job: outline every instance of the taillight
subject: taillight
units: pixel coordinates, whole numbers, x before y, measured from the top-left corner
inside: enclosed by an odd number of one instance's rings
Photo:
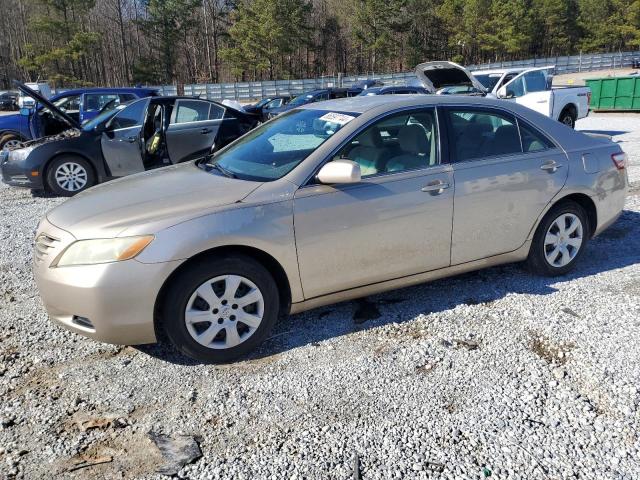
[[[623,152],[618,152],[620,153],[615,153],[611,155],[611,158],[615,166],[618,170],[622,170],[625,169],[626,164],[627,160],[627,154]]]
[[[587,106],[588,110],[590,108],[591,98],[592,94],[590,90],[587,94]]]

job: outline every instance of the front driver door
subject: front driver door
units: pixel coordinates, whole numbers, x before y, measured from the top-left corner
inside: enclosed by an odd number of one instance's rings
[[[375,123],[346,143],[336,157],[348,158],[359,163],[363,174],[361,183],[345,185],[325,185],[312,183],[299,189],[294,197],[294,220],[300,272],[305,299],[449,266],[454,184],[450,166],[440,164],[438,134],[433,107],[388,116]]]
[[[115,115],[107,124],[101,138],[102,153],[110,173],[114,178],[144,171],[142,129],[148,105],[150,99],[141,99],[128,106]]]
[[[172,163],[177,163],[201,156],[210,152],[215,142],[217,134],[223,119],[225,109],[216,103],[193,99],[176,100],[171,116],[170,124],[166,132],[167,149]]]

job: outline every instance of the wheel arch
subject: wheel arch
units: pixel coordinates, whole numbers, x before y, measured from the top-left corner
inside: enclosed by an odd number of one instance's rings
[[[577,118],[578,112],[577,105],[572,102],[569,102],[565,105],[564,105],[560,113],[558,120],[560,120],[565,112],[567,111],[571,112],[572,115],[574,119],[574,121],[578,119]]]
[[[156,337],[159,339],[163,338],[162,326],[162,299],[166,291],[175,279],[177,275],[192,265],[205,259],[218,257],[224,255],[230,256],[237,255],[241,255],[249,257],[257,261],[265,267],[274,278],[276,282],[280,298],[280,302],[281,312],[288,312],[291,304],[291,286],[285,270],[279,262],[272,256],[263,250],[257,248],[244,245],[226,245],[205,250],[191,257],[177,267],[167,278],[164,282],[157,295],[154,306],[154,326],[156,333]]]
[[[560,204],[567,202],[574,202],[581,206],[585,210],[589,224],[589,229],[590,237],[593,237],[598,225],[597,210],[594,201],[587,195],[583,193],[571,193],[555,200],[549,207],[546,212],[542,215],[538,224],[540,223],[550,210]]]
[[[72,156],[76,156],[81,158],[87,162],[92,170],[94,175],[96,179],[96,183],[100,182],[102,177],[96,166],[93,161],[84,154],[79,152],[73,151],[62,151],[54,154],[42,164],[41,171],[41,175],[44,181],[43,183],[46,190],[50,190],[48,183],[46,180],[50,166],[56,159],[67,155]]]
[[[4,137],[6,135],[13,135],[17,136],[20,140],[21,141],[26,141],[27,139],[23,134],[18,131],[14,130],[4,130],[0,131],[0,138]]]

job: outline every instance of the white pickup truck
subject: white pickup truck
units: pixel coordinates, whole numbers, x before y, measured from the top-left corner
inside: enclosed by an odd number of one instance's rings
[[[448,87],[469,87],[469,91],[510,101],[514,101],[555,119],[573,128],[577,119],[588,116],[591,92],[589,87],[551,87],[550,71],[555,67],[477,71],[473,73],[456,63],[444,61],[435,61],[421,64],[416,67],[416,74],[426,89],[433,93],[437,93]]]

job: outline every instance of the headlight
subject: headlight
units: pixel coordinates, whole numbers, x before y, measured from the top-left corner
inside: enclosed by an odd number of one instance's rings
[[[30,146],[28,147],[19,148],[12,150],[8,150],[8,160],[17,162],[22,161],[28,157],[30,153],[34,150],[35,146]]]
[[[73,243],[63,251],[61,255],[53,262],[52,267],[58,267],[78,265],[88,265],[115,262],[132,259],[144,250],[151,242],[155,237],[152,235],[106,239],[79,240]]]

